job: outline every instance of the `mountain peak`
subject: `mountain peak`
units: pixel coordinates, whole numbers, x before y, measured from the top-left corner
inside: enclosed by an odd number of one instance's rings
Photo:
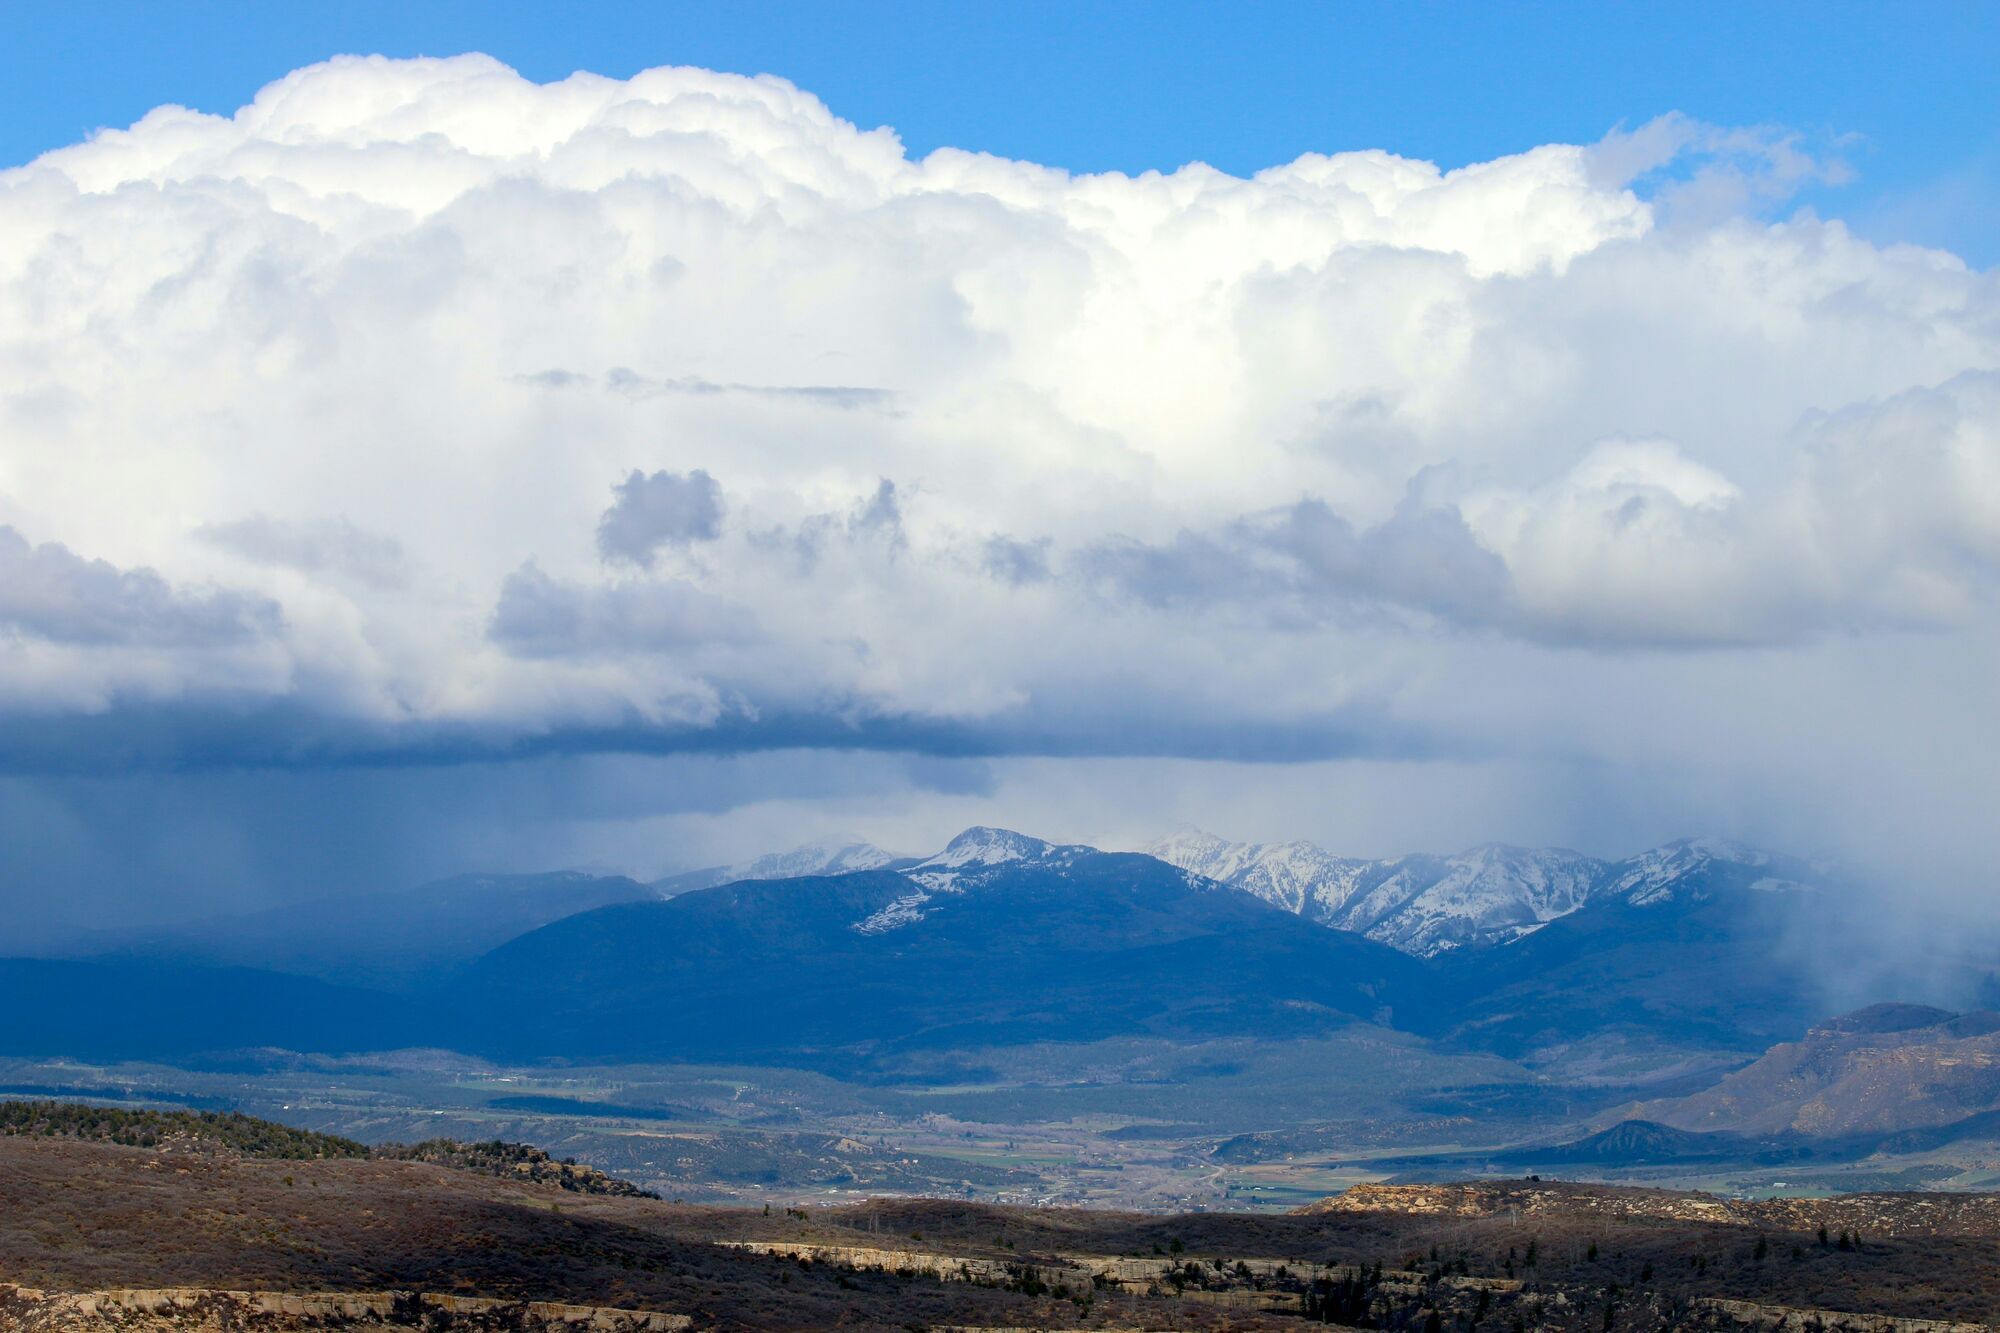
[[[1011,862],[1045,859],[1055,848],[1054,844],[1015,831],[987,826],[971,826],[955,836],[942,851],[920,863],[916,869],[955,868],[971,865],[996,865]]]
[[[1705,895],[1722,881],[1736,880],[1761,889],[1788,889],[1809,887],[1795,878],[1784,878],[1760,873],[1779,861],[1768,853],[1728,839],[1712,837],[1692,837],[1673,840],[1615,865],[1607,891],[1637,906],[1651,906],[1681,898],[1688,894]],[[1810,876],[1810,872],[1801,865],[1797,873]],[[1754,883],[1747,879],[1754,872]]]
[[[987,826],[972,826],[954,837],[942,851],[924,860],[902,868],[902,872],[926,891],[960,892],[970,887],[991,883],[1008,869],[1019,865],[1054,869],[1074,863],[1078,857],[1093,855],[1097,850],[1088,846],[1055,844],[1010,830]]]

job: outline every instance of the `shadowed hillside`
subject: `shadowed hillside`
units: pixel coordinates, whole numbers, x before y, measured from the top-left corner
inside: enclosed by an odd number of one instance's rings
[[[225,1152],[175,1153],[65,1139],[0,1137],[0,1272],[43,1291],[183,1288],[302,1293],[423,1293],[655,1312],[698,1329],[921,1328],[1288,1329],[1302,1316],[1379,1329],[1490,1326],[1567,1332],[1812,1326],[1887,1331],[1880,1317],[1984,1322],[2000,1312],[2000,1202],[1993,1196],[1880,1196],[1742,1203],[1691,1193],[1512,1181],[1469,1186],[1359,1189],[1294,1215],[1177,1215],[998,1207],[934,1200],[876,1200],[836,1209],[697,1208],[635,1198],[570,1194],[548,1184],[446,1170],[420,1162],[347,1159],[272,1161]],[[316,1328],[372,1327],[365,1299],[350,1317],[333,1301]],[[0,1292],[0,1324],[48,1307],[18,1293]],[[278,1333],[300,1325],[250,1322]]]
[[[1277,1039],[1321,1032],[1360,1019],[1393,1019],[1402,1006],[1425,1003],[1424,965],[1384,945],[1320,927],[1142,856],[1090,852],[1057,867],[1005,863],[955,875],[950,887],[928,891],[902,874],[879,870],[831,878],[742,883],[584,914],[525,936],[481,960],[452,996],[466,1020],[467,1046],[504,1053],[561,1050],[575,1058],[770,1058],[781,1053],[823,1063],[830,1049],[895,1051],[1091,1040],[1126,1034],[1190,1037],[1245,1033]]]

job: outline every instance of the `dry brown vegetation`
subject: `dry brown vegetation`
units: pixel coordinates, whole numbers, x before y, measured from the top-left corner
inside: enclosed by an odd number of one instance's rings
[[[1653,1329],[1783,1322],[1776,1306],[1982,1323],[2000,1314],[2000,1204],[1991,1198],[1896,1195],[1747,1205],[1670,1192],[1528,1183],[1359,1192],[1340,1206],[1294,1215],[1199,1214],[1180,1216],[983,1206],[938,1200],[878,1201],[843,1209],[774,1210],[680,1206],[385,1160],[262,1160],[229,1153],[171,1152],[50,1138],[0,1138],[0,1279],[59,1292],[178,1287],[287,1292],[414,1291],[688,1314],[697,1328],[948,1327],[1297,1328],[1308,1288],[1349,1322],[1401,1328]],[[1883,1323],[1797,1315],[1792,1326],[1888,1327]]]
[[[701,1327],[824,1328],[832,1326],[902,1328],[969,1323],[1066,1327],[1083,1321],[1076,1301],[784,1259],[715,1245],[717,1239],[769,1236],[852,1240],[853,1229],[780,1213],[679,1206],[642,1199],[576,1194],[408,1161],[266,1161],[233,1155],[174,1153],[61,1139],[0,1138],[0,1279],[53,1291],[183,1287],[296,1292],[414,1290],[686,1313]],[[1171,1301],[1110,1301],[1133,1313],[1160,1306],[1144,1323],[1161,1328],[1215,1326],[1227,1317],[1168,1309]],[[1096,1320],[1108,1298],[1087,1297]]]
[[[568,1192],[650,1198],[659,1196],[571,1158],[558,1159],[534,1145],[493,1140],[467,1143],[448,1138],[432,1138],[414,1144],[392,1143],[369,1146],[345,1137],[313,1132],[238,1113],[107,1107],[76,1102],[0,1100],[0,1137],[62,1138],[185,1152],[219,1152],[286,1160],[375,1157],[387,1160],[414,1161],[556,1186]]]

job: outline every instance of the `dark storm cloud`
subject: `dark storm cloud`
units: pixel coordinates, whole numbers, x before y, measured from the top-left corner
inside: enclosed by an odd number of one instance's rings
[[[394,890],[462,872],[552,869],[601,861],[605,825],[672,815],[720,813],[753,802],[976,788],[982,767],[975,764],[913,764],[901,757],[784,752],[670,757],[603,755],[419,765],[141,771],[86,775],[0,775],[0,957],[72,940],[76,931],[194,919],[306,899]],[[632,873],[659,873],[687,855],[670,843],[633,842]]]
[[[636,470],[614,487],[615,501],[600,517],[596,534],[597,549],[606,562],[625,562],[649,569],[659,548],[714,541],[721,533],[723,506],[721,487],[706,471],[698,469],[685,474],[661,471],[647,475]]]
[[[615,716],[521,729],[493,721],[382,722],[340,718],[296,702],[221,695],[172,702],[128,700],[99,713],[80,715],[0,713],[0,774],[86,777],[127,772],[198,772],[237,769],[429,768],[468,763],[611,754],[668,756],[810,751],[904,754],[938,759],[1032,757],[1100,758],[1155,757],[1289,763],[1358,756],[1411,759],[1484,754],[1484,742],[1404,720],[1380,700],[1362,700],[1275,719],[1244,712],[1188,713],[1170,691],[1129,679],[1054,685],[1019,706],[976,717],[934,717],[895,712],[853,695],[830,695],[810,705],[764,696],[744,684],[725,681],[735,702],[713,718],[683,721],[646,716],[631,708]]]
[[[194,592],[175,589],[151,569],[122,570],[104,561],[80,557],[58,542],[33,545],[11,526],[0,525],[0,627],[28,637],[78,646],[138,646],[158,648],[201,648],[238,644],[277,633],[282,620],[279,606],[261,597],[228,590]]]
[[[1397,734],[1390,719],[1374,713],[1234,725],[1187,715],[1138,686],[1097,694],[1075,692],[997,717],[957,720],[880,715],[859,699],[829,699],[817,710],[748,704],[705,723],[673,723],[639,715],[516,732],[481,724],[343,722],[297,704],[224,699],[170,703],[124,700],[104,712],[78,716],[0,714],[0,954],[30,946],[53,931],[100,921],[184,920],[292,899],[395,888],[463,870],[542,870],[602,859],[607,831],[659,811],[724,812],[781,799],[904,802],[924,790],[980,797],[992,780],[982,761],[1016,755],[1199,755],[1284,760],[1350,753],[1424,752],[1424,738]],[[633,869],[662,868],[677,858],[672,845],[637,845]]]

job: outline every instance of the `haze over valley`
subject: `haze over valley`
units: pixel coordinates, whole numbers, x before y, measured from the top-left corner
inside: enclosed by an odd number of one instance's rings
[[[1732,843],[1686,839],[1615,860],[1503,846],[1377,862],[1336,856],[1306,843],[1246,846],[1188,830],[1122,853],[974,826],[929,855],[908,857],[843,838],[649,882],[581,873],[452,877],[422,887],[194,922],[175,930],[85,932],[48,956],[0,963],[9,1016],[7,1088],[250,1109],[367,1141],[410,1136],[425,1127],[550,1143],[678,1197],[802,1199],[888,1188],[970,1197],[1131,1205],[1279,1206],[1356,1179],[1454,1178],[1529,1165],[1600,1178],[1698,1182],[1756,1194],[1776,1189],[1771,1162],[1809,1179],[1981,1186],[1995,1168],[2000,1094],[1949,1073],[1983,1037],[2000,981],[1971,948],[1948,960],[1868,947],[1871,892],[1827,868]],[[1900,1053],[1940,1051],[1892,1094],[1833,1078],[1817,1115],[1735,1101],[1784,1052],[1850,1029]]]

